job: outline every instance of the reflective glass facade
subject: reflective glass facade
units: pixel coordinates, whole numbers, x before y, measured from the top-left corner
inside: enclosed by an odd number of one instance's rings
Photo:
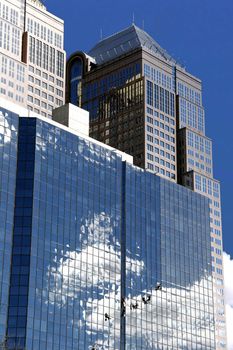
[[[15,186],[16,178],[17,156],[17,143],[18,123],[18,119],[16,115],[1,108],[0,111],[0,224],[0,300],[0,341],[4,341],[5,333],[6,335],[7,315],[8,295],[10,279],[11,254],[12,248],[12,238],[14,215]]]
[[[126,349],[215,349],[211,265],[210,261],[209,212],[207,200],[168,181],[160,179],[141,170],[127,166],[126,199],[127,214],[126,219],[126,254],[128,262],[126,266]],[[209,330],[205,328],[208,322]]]
[[[145,127],[144,122],[144,83],[141,72],[141,64],[135,61],[131,64],[125,64],[120,67],[107,74],[100,72],[94,81],[84,82],[82,90],[80,90],[82,103],[82,108],[86,109],[90,114],[90,136],[117,149],[134,156],[134,164],[138,166],[144,167],[144,137],[143,132]]]
[[[11,261],[11,279],[9,269],[8,276],[12,288],[13,274],[21,269],[30,276],[23,288],[19,282],[14,290],[19,292],[13,298],[9,297],[7,329],[2,328],[2,337],[8,335],[8,349],[15,349],[15,343],[20,350],[65,349],[69,350],[158,349],[215,349],[210,241],[209,202],[207,198],[122,161],[120,153],[78,136],[59,127],[54,123],[32,118],[20,118],[17,175],[14,179],[15,215],[13,229],[13,208],[11,219],[10,233],[13,239],[7,259]],[[17,323],[13,328],[10,315],[17,309],[17,318],[25,306],[27,310],[24,332]],[[22,244],[16,249],[15,234],[30,237],[30,258],[23,257],[29,250]],[[11,294],[8,281],[7,294]],[[13,148],[16,155],[16,142]],[[25,334],[25,347],[22,339]],[[29,166],[29,172],[24,171]]]

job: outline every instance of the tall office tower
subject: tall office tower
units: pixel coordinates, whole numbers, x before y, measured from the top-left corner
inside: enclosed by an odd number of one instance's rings
[[[64,25],[63,21],[48,12],[43,4],[38,0],[0,0],[0,72],[1,76],[0,83],[0,96],[4,97],[44,116],[52,118],[52,109],[64,104],[65,76],[65,53],[63,49]]]
[[[134,164],[149,169],[153,172],[160,172],[161,176],[177,181],[176,150],[176,116],[174,83],[175,85],[174,68],[176,63],[148,34],[133,25],[129,28],[100,42],[90,51],[88,55],[78,52],[71,56],[67,65],[67,101],[77,104],[90,112],[90,136],[130,154],[134,156]],[[146,80],[143,65],[153,67],[153,78]]]
[[[0,98],[0,241],[0,289],[1,304],[0,323],[0,332],[3,348],[10,350],[153,350],[216,350],[215,337],[211,256],[209,201],[203,196],[133,165],[132,157],[60,124],[32,113],[27,117],[27,111]],[[55,117],[73,128],[77,128],[77,120],[86,118],[85,112],[78,111],[76,120],[67,118],[67,113],[73,114],[74,106],[55,112]]]
[[[90,112],[90,135],[99,140],[130,154],[134,156],[134,164],[146,169],[161,176],[188,187],[210,198],[212,255],[215,297],[216,329],[217,349],[226,349],[225,318],[223,266],[222,265],[222,230],[221,219],[220,186],[219,182],[213,178],[212,143],[210,139],[205,136],[205,117],[202,102],[202,90],[201,81],[192,75],[173,58],[152,38],[144,31],[133,25],[132,26],[101,41],[91,49],[88,55],[82,52],[75,52],[69,59],[67,65],[67,93],[66,100],[82,107]]]

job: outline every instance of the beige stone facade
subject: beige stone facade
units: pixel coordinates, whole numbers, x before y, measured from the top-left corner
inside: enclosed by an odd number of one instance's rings
[[[216,350],[227,349],[226,323],[224,297],[224,286],[223,255],[222,230],[221,207],[221,199],[220,184],[218,180],[214,179],[212,149],[212,140],[205,136],[205,118],[204,109],[202,103],[202,93],[201,82],[194,79],[184,72],[177,71],[177,108],[179,117],[178,122],[178,173],[179,183],[209,198],[210,204],[211,251],[214,286],[215,313],[216,335]]]

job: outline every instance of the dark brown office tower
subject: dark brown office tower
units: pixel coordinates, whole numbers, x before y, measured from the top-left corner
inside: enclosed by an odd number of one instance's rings
[[[148,168],[152,171],[157,172],[161,169],[161,175],[176,180],[175,142],[175,110],[174,105],[175,95],[172,89],[172,78],[175,62],[148,34],[137,27],[134,25],[100,42],[87,54],[80,52],[74,53],[70,58],[67,65],[67,101],[82,107],[90,112],[90,136],[134,156],[134,164],[144,168]],[[165,162],[160,167],[152,161],[147,162],[146,157],[147,121],[146,116],[147,112],[154,114],[150,106],[150,102],[146,97],[146,90],[150,89],[150,84],[146,81],[144,73],[144,66],[147,62],[158,66],[161,70],[165,70],[170,77],[166,76],[170,84],[170,89],[158,88],[162,100],[158,102],[158,108],[170,115],[173,130],[169,131],[168,142],[171,147],[173,155],[172,163],[168,170]],[[170,136],[173,140],[170,145]]]

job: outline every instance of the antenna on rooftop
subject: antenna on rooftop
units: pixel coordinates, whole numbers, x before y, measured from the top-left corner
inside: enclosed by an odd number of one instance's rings
[[[132,23],[134,26],[135,22],[135,15],[133,11],[132,18]]]
[[[100,29],[100,40],[104,39],[103,38],[103,31],[101,27]]]
[[[142,23],[142,28],[144,31],[145,27],[145,22],[143,18]]]

